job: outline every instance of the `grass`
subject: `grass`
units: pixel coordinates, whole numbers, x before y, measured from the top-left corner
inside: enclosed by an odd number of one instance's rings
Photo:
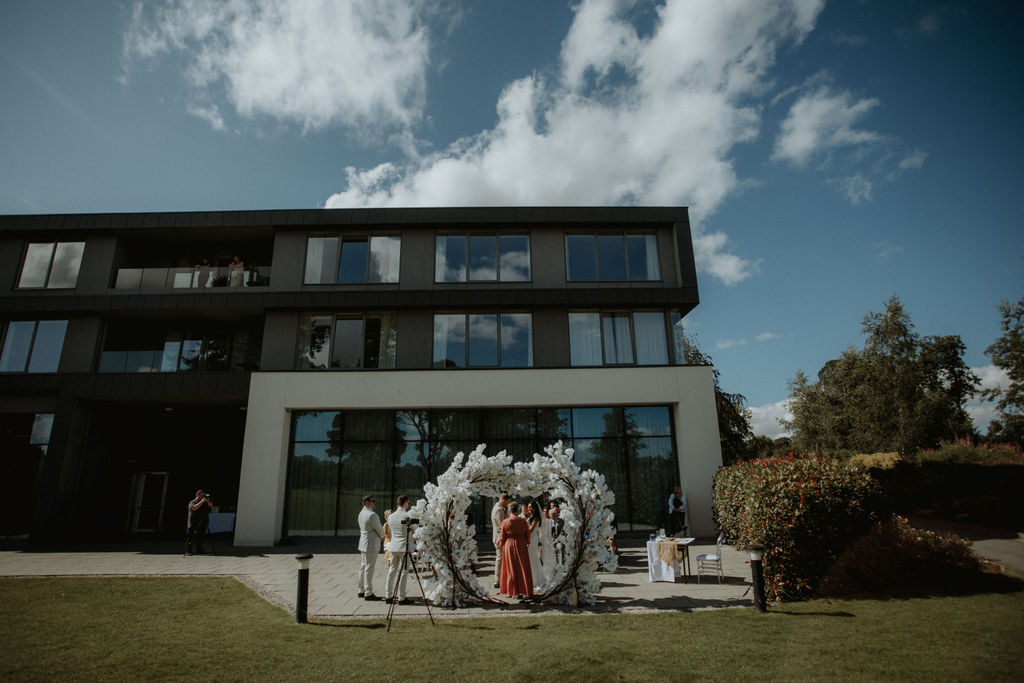
[[[625,615],[439,619],[436,628],[424,617],[396,619],[389,634],[382,619],[319,622],[302,626],[231,578],[0,578],[0,680],[292,680],[447,680],[516,681],[729,679],[934,679],[941,680],[1016,679],[1024,663],[1024,582],[1011,592],[891,601],[816,601],[782,606],[762,615],[747,607],[703,612]]]

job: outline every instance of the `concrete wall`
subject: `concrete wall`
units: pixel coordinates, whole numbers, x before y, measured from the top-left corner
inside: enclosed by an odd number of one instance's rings
[[[235,544],[242,546],[269,546],[279,540],[282,532],[291,410],[320,409],[365,409],[615,405],[667,404],[673,406],[680,466],[679,477],[689,500],[689,527],[692,534],[711,535],[715,532],[711,512],[711,483],[721,460],[711,369],[706,367],[488,370],[324,373],[262,372],[252,374],[240,482]]]

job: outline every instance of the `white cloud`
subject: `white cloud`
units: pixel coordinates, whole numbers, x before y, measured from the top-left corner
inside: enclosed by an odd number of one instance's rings
[[[922,167],[927,157],[927,153],[915,149],[910,152],[899,161],[898,166],[899,171],[918,169]]]
[[[855,124],[879,104],[879,100],[872,98],[857,99],[848,91],[835,92],[829,86],[824,85],[797,98],[782,124],[774,146],[773,159],[789,162],[797,166],[806,165],[812,158],[820,156],[838,148],[861,145],[878,141],[882,138],[878,133],[856,128]]]
[[[789,409],[789,398],[773,403],[749,408],[751,415],[751,428],[754,435],[764,435],[774,439],[785,436],[791,436],[791,433],[783,429],[779,424],[779,419],[792,420],[793,416]]]
[[[346,168],[347,188],[325,200],[326,207],[450,205],[689,205],[692,209],[695,255],[699,269],[732,284],[755,272],[758,264],[726,251],[727,236],[706,227],[707,219],[727,197],[743,189],[730,157],[735,146],[758,136],[761,115],[750,99],[764,92],[779,47],[800,42],[813,27],[823,3],[819,0],[758,3],[670,0],[657,8],[657,21],[649,34],[641,36],[627,18],[634,3],[609,0],[585,0],[576,7],[576,15],[562,47],[560,70],[550,78],[532,74],[507,85],[498,100],[496,126],[452,143],[447,149],[368,169]]]
[[[300,124],[306,131],[336,124],[377,132],[414,126],[422,117],[433,44],[430,19],[451,20],[451,14],[435,3],[421,3],[414,0],[224,0],[177,0],[162,4],[135,3],[123,43],[124,83],[137,61],[146,62],[165,55],[179,55],[186,61],[186,78],[191,88],[190,112],[210,122],[218,130],[225,125],[215,101],[226,101],[238,116],[247,121],[262,116]]]
[[[997,418],[996,401],[982,401],[974,398],[968,400],[965,405],[965,409],[971,418],[977,430],[983,434],[987,432],[990,422]],[[1006,371],[993,365],[989,365],[970,369],[981,379],[981,389],[990,389],[997,388],[1004,390],[1009,384],[1009,378]]]
[[[901,253],[905,250],[903,246],[893,244],[885,240],[883,240],[872,245],[873,248],[876,252],[876,257],[879,259],[886,259],[895,254]]]
[[[836,179],[829,182],[839,187],[851,205],[856,206],[866,202],[870,202],[873,198],[873,183],[865,177],[862,173],[858,172],[852,176]]]
[[[745,345],[748,341],[745,339],[739,339],[735,340],[731,339],[724,339],[718,341],[715,346],[717,350],[727,350],[739,346]]]
[[[775,333],[766,331],[757,335],[755,339],[759,342],[763,342],[778,338],[781,338],[782,335]]]

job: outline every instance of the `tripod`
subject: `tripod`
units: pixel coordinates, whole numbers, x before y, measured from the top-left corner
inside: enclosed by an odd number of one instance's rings
[[[388,607],[387,620],[388,624],[387,631],[390,632],[395,610],[398,603],[397,592],[397,588],[401,584],[407,573],[410,564],[424,600],[428,615],[431,621],[432,625],[436,626],[432,616],[429,604],[424,591],[422,582],[419,576],[414,555],[410,552],[407,541],[406,548],[402,554],[402,563],[394,587],[388,586],[388,592],[391,596],[392,600]],[[393,556],[391,562],[396,562],[398,558]]]

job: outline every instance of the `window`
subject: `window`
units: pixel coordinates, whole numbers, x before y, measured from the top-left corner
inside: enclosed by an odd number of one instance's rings
[[[76,286],[85,246],[85,242],[49,242],[45,243],[30,243],[27,248],[17,288],[47,288],[51,289],[72,288]]]
[[[663,365],[669,363],[664,313],[660,311],[638,311],[634,312],[569,312],[570,362],[572,366],[630,365]]]
[[[0,359],[0,372],[54,373],[58,370],[67,324],[67,320],[45,320],[43,321],[12,321],[8,323]]]
[[[565,236],[567,281],[655,281],[660,279],[659,261],[656,234],[569,234]]]
[[[296,369],[320,369],[395,368],[397,341],[396,314],[392,312],[375,312],[363,314],[304,314],[300,320],[300,343],[297,349]]]
[[[435,282],[493,281],[514,282],[525,282],[531,280],[529,236],[525,235],[440,235],[436,237],[435,254]]]
[[[304,284],[367,283],[397,283],[399,279],[400,253],[400,237],[396,235],[312,235],[308,238]]]
[[[142,372],[243,371],[258,369],[260,352],[260,326],[254,321],[251,325],[234,328],[197,326],[190,328],[170,328],[146,322],[127,323],[115,322],[108,324],[99,361],[99,372],[130,373]]]
[[[433,364],[434,368],[473,367],[532,367],[532,315],[528,313],[493,313],[471,314],[458,313],[454,314],[434,314]]]
[[[583,469],[591,468],[602,474],[615,495],[613,509],[620,530],[657,528],[664,525],[668,489],[679,477],[670,406],[526,407],[482,409],[341,410],[293,411],[284,526],[288,535],[357,535],[356,521],[364,494],[376,495],[378,507],[402,494],[420,499],[426,483],[436,483],[458,452],[469,453],[478,443],[486,443],[488,455],[507,449],[514,462],[532,462],[532,454],[559,440],[575,448],[574,461]],[[485,531],[490,507],[482,497],[474,497],[470,510],[480,532]]]

